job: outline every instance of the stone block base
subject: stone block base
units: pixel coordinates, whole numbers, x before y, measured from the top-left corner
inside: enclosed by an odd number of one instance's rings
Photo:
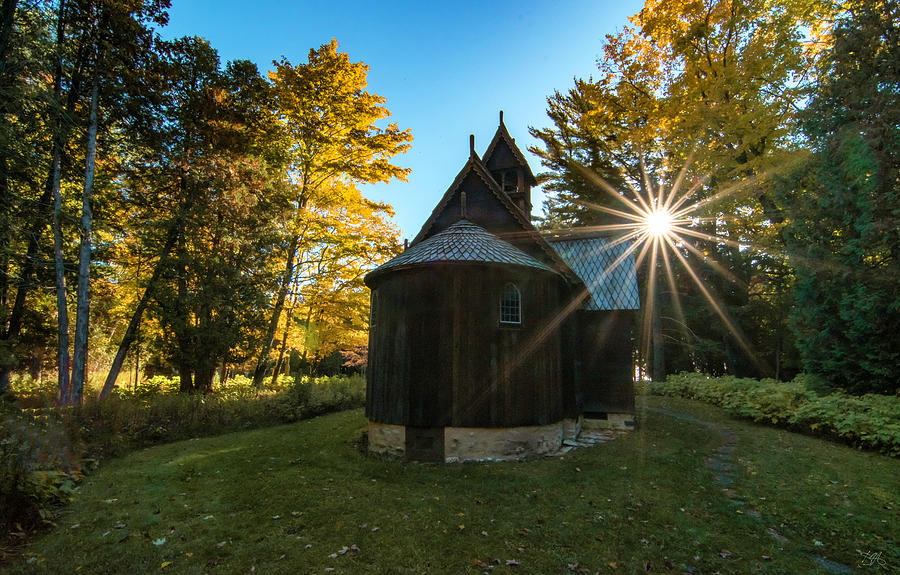
[[[564,433],[564,427],[562,421],[551,425],[504,428],[459,428],[449,427],[445,428],[445,462],[476,461],[499,461],[518,460],[530,456],[551,454],[559,450],[562,444]]]
[[[406,435],[406,430],[405,426],[384,424],[370,421],[368,427],[368,452],[375,454],[386,455],[402,457],[405,453]]]
[[[585,417],[583,423],[583,429],[595,429],[634,430],[636,423],[636,419],[634,414],[628,413],[608,413],[604,419],[593,417]]]

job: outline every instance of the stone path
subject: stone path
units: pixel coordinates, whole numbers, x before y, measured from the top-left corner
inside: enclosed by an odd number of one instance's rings
[[[579,434],[576,439],[570,439],[564,440],[562,447],[553,455],[563,455],[569,452],[576,447],[588,447],[606,442],[616,437],[617,432],[613,430],[582,430]]]
[[[730,503],[737,507],[741,513],[761,522],[762,518],[757,510],[745,505],[740,495],[734,488],[734,453],[739,441],[739,437],[723,425],[695,418],[687,414],[663,408],[647,407],[647,411],[659,413],[678,420],[706,427],[717,434],[723,441],[713,454],[705,458],[705,466],[715,472],[715,480]],[[838,575],[850,574],[854,573],[853,569],[843,564],[828,559],[809,550],[804,550],[814,562],[831,573]],[[790,544],[790,540],[781,534],[773,528],[768,528],[767,533],[782,545]]]

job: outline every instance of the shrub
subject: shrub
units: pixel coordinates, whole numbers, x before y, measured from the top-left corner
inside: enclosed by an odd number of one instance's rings
[[[178,379],[157,376],[133,390],[121,389],[102,402],[87,398],[86,404],[59,409],[47,403],[40,409],[28,409],[0,400],[0,506],[5,523],[50,521],[55,507],[69,500],[85,466],[105,457],[120,456],[135,449],[155,444],[287,423],[338,410],[360,407],[364,404],[365,380],[360,376],[286,379],[275,389],[256,390],[248,378],[239,375],[230,379],[216,392],[208,395],[178,393]]]
[[[734,414],[759,422],[788,428],[794,430],[823,436],[863,448],[878,450],[892,456],[900,456],[900,396],[869,394],[857,397],[837,392],[821,395],[822,386],[816,378],[802,374],[790,382],[780,382],[768,379],[758,380],[729,377],[712,378],[703,374],[682,373],[669,377],[665,383],[651,385],[648,390],[654,394],[690,398],[721,406]]]
[[[51,521],[56,507],[72,499],[77,482],[81,479],[83,463],[70,447],[65,431],[57,421],[29,413],[6,401],[0,400],[0,509],[4,510],[0,518],[0,524],[6,533],[16,522],[30,527]]]

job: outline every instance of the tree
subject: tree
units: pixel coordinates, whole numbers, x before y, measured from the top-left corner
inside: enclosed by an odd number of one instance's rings
[[[273,229],[277,221],[271,217],[286,210],[281,193],[284,169],[271,154],[269,88],[252,63],[237,61],[220,70],[217,52],[201,39],[184,38],[165,45],[155,78],[162,83],[160,107],[162,121],[128,169],[131,209],[141,212],[151,225],[143,230],[146,252],[156,253],[151,275],[133,313],[101,393],[104,398],[111,391],[145,311],[150,307],[164,328],[165,348],[170,360],[179,370],[182,391],[210,390],[216,364],[239,340],[249,337],[247,325],[264,301],[257,301],[267,281]]]
[[[718,363],[737,375],[775,375],[768,358],[784,345],[747,329],[763,321],[753,313],[767,313],[777,307],[753,302],[764,294],[785,293],[786,283],[773,290],[763,287],[788,279],[776,260],[782,248],[779,232],[785,218],[771,196],[771,174],[793,161],[799,144],[793,129],[800,103],[813,85],[808,70],[818,54],[810,38],[819,31],[814,22],[831,9],[828,2],[797,3],[756,0],[702,0],[687,3],[668,0],[650,0],[619,35],[608,36],[597,79],[579,80],[567,94],[557,93],[547,101],[553,128],[531,132],[543,141],[543,149],[535,149],[550,172],[545,175],[555,196],[548,210],[547,223],[618,225],[623,220],[608,209],[627,211],[629,204],[655,205],[656,198],[689,191],[699,206],[693,213],[692,236],[683,235],[670,252],[673,262],[699,268],[696,278],[680,264],[670,275],[661,258],[646,258],[646,266],[640,273],[648,297],[668,288],[673,299],[645,299],[644,339],[655,343],[649,349],[654,380],[669,372],[661,357],[688,357],[695,367]],[[708,321],[709,298],[717,300],[716,321]],[[788,330],[775,327],[771,333],[782,334]]]
[[[389,124],[384,128],[377,127],[376,122],[391,115],[384,106],[385,98],[365,92],[368,65],[351,62],[347,54],[338,51],[338,41],[333,41],[309,52],[308,63],[295,65],[284,59],[275,63],[275,69],[270,74],[277,110],[282,128],[293,192],[293,212],[285,230],[285,264],[280,283],[275,293],[271,318],[259,352],[254,374],[254,385],[260,386],[270,363],[270,356],[291,281],[295,274],[298,253],[303,239],[301,234],[304,212],[309,204],[326,205],[335,181],[368,183],[385,182],[393,178],[405,179],[409,170],[390,164],[392,156],[407,150],[412,137],[409,130],[400,131],[396,124]]]
[[[785,184],[791,222],[786,233],[797,270],[796,306],[791,318],[806,371],[820,375],[833,386],[855,393],[897,393],[898,387],[896,369],[900,359],[900,302],[897,295],[900,284],[900,116],[900,5],[890,1],[852,1],[834,28],[834,47],[820,65],[822,81],[804,115],[804,127],[815,154]]]

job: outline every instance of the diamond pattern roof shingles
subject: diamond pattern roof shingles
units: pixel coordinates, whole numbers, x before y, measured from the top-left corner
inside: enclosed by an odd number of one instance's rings
[[[377,274],[390,269],[409,265],[442,262],[477,262],[509,264],[535,268],[556,273],[553,269],[507,242],[497,237],[481,227],[463,218],[439,233],[413,246],[374,270],[370,274]]]
[[[624,242],[614,244],[609,238],[594,237],[577,239],[555,240],[549,237],[550,244],[568,265],[582,280],[592,296],[581,306],[586,310],[639,309],[640,305],[633,253],[629,254],[613,269],[609,269],[631,244]]]

